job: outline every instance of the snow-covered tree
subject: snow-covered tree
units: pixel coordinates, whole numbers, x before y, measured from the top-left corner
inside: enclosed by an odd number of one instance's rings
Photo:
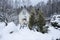
[[[32,14],[29,21],[29,28],[33,30],[36,29],[36,31],[44,33],[46,33],[48,29],[45,27],[45,19],[44,19],[42,11],[39,9],[34,9],[33,7],[32,11],[31,15]]]
[[[34,18],[34,13],[32,13],[29,19],[29,28],[31,31],[34,25],[34,21],[35,17]]]
[[[38,11],[39,15],[38,13],[38,17],[37,21],[38,19],[37,25],[40,30],[37,30],[43,33],[45,32],[44,28],[45,24],[45,20],[42,14],[44,14],[40,11]]]

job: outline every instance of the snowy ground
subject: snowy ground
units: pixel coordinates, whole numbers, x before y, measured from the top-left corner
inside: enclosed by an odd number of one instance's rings
[[[0,23],[0,40],[57,40],[55,39],[60,38],[59,34],[60,36],[60,30],[54,28],[50,26],[49,29],[48,33],[43,34],[39,32],[36,32],[35,30],[35,32],[31,30],[30,31],[27,27],[23,29],[19,29],[20,25],[16,26],[15,25],[13,22],[9,23],[8,26],[5,26],[5,23],[1,22],[3,23]],[[10,32],[12,31],[14,31],[11,35]]]

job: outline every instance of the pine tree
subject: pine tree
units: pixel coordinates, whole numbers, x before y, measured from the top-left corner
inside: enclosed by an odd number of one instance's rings
[[[45,29],[44,31],[45,22],[44,18],[42,14],[44,14],[40,11],[38,11],[39,15],[38,13],[38,25],[37,25],[39,29],[38,31],[42,32],[43,33],[47,32],[46,31]]]
[[[41,32],[43,32],[43,27],[45,24],[45,22],[43,16],[41,15],[41,11],[39,14],[38,25],[40,29]]]
[[[42,14],[41,10],[37,10],[33,9],[31,13],[31,15],[29,19],[29,29],[32,30],[37,29],[35,30],[39,32],[46,33],[47,32],[47,28],[45,26],[45,20],[43,16],[43,12]]]
[[[29,19],[29,28],[31,31],[34,24],[34,13],[32,13]]]
[[[35,25],[35,15],[36,11],[35,13],[35,8],[31,8],[31,14],[29,20],[29,25],[28,25],[30,30],[32,30],[34,25]]]

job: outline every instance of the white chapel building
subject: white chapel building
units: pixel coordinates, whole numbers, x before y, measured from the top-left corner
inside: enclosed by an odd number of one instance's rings
[[[28,9],[23,8],[21,12],[19,14],[19,23],[22,27],[22,25],[28,26],[29,22],[30,13],[26,10]]]

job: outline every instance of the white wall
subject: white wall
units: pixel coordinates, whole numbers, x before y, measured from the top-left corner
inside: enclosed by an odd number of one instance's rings
[[[25,22],[29,22],[29,16],[30,16],[28,11],[25,9],[23,9],[19,15],[19,23],[21,24],[25,23],[24,22],[22,19],[26,17],[27,21]],[[24,12],[24,13],[23,14],[23,12]]]

